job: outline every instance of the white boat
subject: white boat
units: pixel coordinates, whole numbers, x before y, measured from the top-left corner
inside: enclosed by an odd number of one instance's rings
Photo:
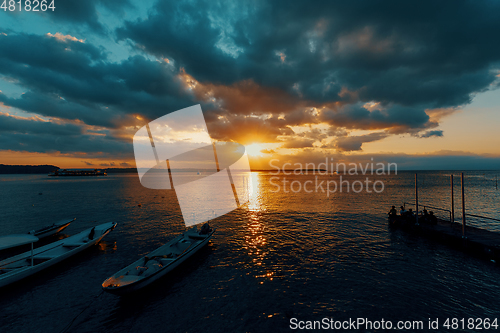
[[[59,232],[68,227],[71,223],[72,222],[76,220],[76,218],[74,218],[70,220],[63,220],[44,227],[40,229],[32,231],[29,232],[29,234],[33,235],[39,238],[40,239],[53,235]]]
[[[3,250],[15,248],[24,245],[36,242],[40,239],[53,235],[61,231],[67,227],[76,219],[70,220],[64,220],[42,228],[40,229],[31,231],[26,234],[14,234],[0,237],[0,251]]]
[[[52,243],[47,245],[7,259],[0,261],[0,288],[32,275],[66,259],[80,252],[97,243],[111,231],[115,228],[116,223],[110,222],[90,228],[75,235]]]
[[[123,295],[140,289],[159,279],[174,269],[180,264],[207,244],[215,231],[211,229],[200,231],[195,227],[176,237],[169,242],[111,276],[103,282],[102,286],[105,291],[118,295]]]
[[[0,237],[0,250],[9,249],[28,244],[33,244],[33,243],[38,241],[39,239],[38,237],[28,234],[11,234],[13,235],[4,236]]]

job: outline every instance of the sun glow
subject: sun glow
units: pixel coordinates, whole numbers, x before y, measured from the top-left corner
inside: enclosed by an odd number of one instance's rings
[[[247,154],[251,156],[261,156],[265,155],[260,151],[264,149],[265,149],[262,145],[257,143],[252,143],[254,144],[247,145],[245,146]]]

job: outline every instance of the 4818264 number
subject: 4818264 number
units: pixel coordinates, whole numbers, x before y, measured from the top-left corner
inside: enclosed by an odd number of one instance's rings
[[[461,318],[462,319],[454,318],[447,318],[443,325],[446,329],[459,330],[469,329],[470,330],[487,330],[492,329],[497,330],[499,326],[496,318],[491,319],[489,318],[467,318],[469,319]]]
[[[4,9],[4,12],[9,11],[11,12],[16,11],[37,12],[41,11],[44,12],[49,10],[54,11],[56,7],[55,6],[55,0],[3,0],[2,5],[1,3],[0,9]]]

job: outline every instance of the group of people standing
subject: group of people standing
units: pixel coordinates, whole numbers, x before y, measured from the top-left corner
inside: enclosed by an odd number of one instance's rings
[[[411,221],[415,219],[415,212],[413,212],[411,208],[407,211],[404,206],[401,206],[400,209],[399,215],[397,215],[397,212],[394,205],[392,207],[388,214],[390,219],[397,219],[398,217],[408,221]],[[424,207],[423,213],[419,215],[419,221],[425,223],[433,224],[437,224],[437,218],[432,211],[428,212]]]

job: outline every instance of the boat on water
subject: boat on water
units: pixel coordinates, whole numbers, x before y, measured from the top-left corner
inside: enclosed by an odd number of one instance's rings
[[[101,170],[97,169],[91,170],[74,170],[60,169],[52,172],[47,175],[50,176],[107,176],[107,174],[106,170]]]
[[[13,235],[4,236],[0,237],[0,250],[12,249],[13,248],[24,245],[30,244],[34,245],[32,244],[40,239],[38,237],[28,234],[11,234]]]
[[[0,261],[0,287],[3,287],[32,275],[66,259],[98,243],[110,232],[116,227],[116,223],[112,222],[108,222],[83,231],[73,236],[49,244],[16,256]]]
[[[69,226],[75,220],[75,218],[71,220],[65,220],[58,222],[49,225],[37,230],[33,230],[25,234],[14,234],[0,237],[0,251],[10,249],[16,248],[31,243],[32,245],[40,239],[53,235],[63,230]]]
[[[76,220],[76,218],[74,218],[70,220],[64,220],[51,224],[53,225],[48,225],[42,228],[28,232],[28,234],[34,235],[40,239],[56,234],[68,227],[71,223],[72,222]]]
[[[105,291],[117,295],[122,295],[139,290],[143,288],[164,276],[190,257],[208,243],[216,229],[211,229],[206,222],[199,232],[195,226],[186,232],[176,237],[169,242],[114,274],[103,282],[102,286]]]

